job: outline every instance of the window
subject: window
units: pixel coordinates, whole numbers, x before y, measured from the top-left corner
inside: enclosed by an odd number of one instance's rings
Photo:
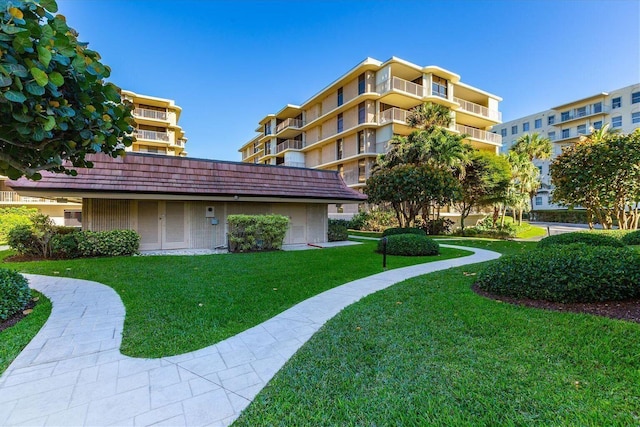
[[[621,106],[621,97],[615,97],[617,98],[612,98],[612,109],[620,108]]]
[[[505,128],[501,129],[501,135],[502,137],[506,137],[507,135],[507,130],[508,129]]]
[[[555,115],[552,115],[548,116],[548,125],[552,125],[555,124]]]
[[[343,113],[339,113],[337,117],[337,133],[339,133],[343,131]]]
[[[562,112],[561,115],[561,121],[566,121],[570,119],[570,114],[567,110],[567,112]]]
[[[264,128],[264,135],[271,135],[271,122],[267,122],[269,123],[265,123]]]
[[[587,110],[586,105],[585,107],[581,107],[576,109],[576,112],[575,117],[583,117],[587,115]]]
[[[341,138],[336,141],[336,159],[339,160],[343,158],[343,150],[344,148],[343,139]]]
[[[339,106],[343,105],[343,89],[342,87],[338,89],[337,94],[337,106]]]
[[[68,227],[77,227],[82,225],[82,212],[80,211],[71,211],[65,210],[64,213],[64,225]]]
[[[358,105],[358,123],[360,124],[365,123],[366,119],[366,113],[365,102],[363,102]]]
[[[631,96],[631,103],[633,104],[640,103],[640,92],[633,92]]]
[[[577,127],[577,131],[578,135],[585,135],[587,132],[586,124],[582,124]]]
[[[598,102],[593,104],[593,113],[601,113],[602,111],[602,102]]]
[[[632,113],[632,123],[635,124],[640,124],[640,112],[636,112]]]
[[[358,163],[358,183],[362,183],[366,182],[366,163],[364,159],[361,159]]]
[[[342,164],[338,164],[337,167],[337,171],[339,175],[343,178],[344,178],[344,165]]]
[[[569,138],[570,136],[570,129],[566,129],[562,130],[562,138]]]
[[[548,133],[548,137],[550,141],[554,141],[556,138],[556,133],[555,131],[551,131]]]
[[[523,122],[523,132],[525,132],[529,131],[530,127],[529,122],[525,122],[524,124]]]
[[[612,117],[612,121],[611,122],[612,128],[617,128],[622,127],[622,116],[615,116],[617,117]]]
[[[365,74],[363,73],[359,75],[358,80],[358,93],[359,95],[364,93],[365,91]]]
[[[538,129],[542,127],[542,119],[535,119],[535,121],[534,125],[535,129]]]
[[[538,206],[542,205],[543,203],[542,197],[540,196],[536,196],[535,199],[535,204]]]
[[[358,154],[364,153],[365,152],[366,144],[365,138],[364,131],[359,131],[357,134],[357,138]]]
[[[518,133],[518,127],[517,125],[513,125],[511,128],[511,134],[513,135]]]
[[[601,121],[597,121],[593,123],[593,128],[597,130],[602,128],[602,126],[603,122]]]
[[[447,80],[437,76],[433,75],[432,78],[432,95],[441,97],[446,98],[448,97],[448,84]]]

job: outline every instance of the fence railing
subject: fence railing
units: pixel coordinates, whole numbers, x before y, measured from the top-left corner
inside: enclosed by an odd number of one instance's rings
[[[454,128],[462,134],[466,134],[475,139],[486,141],[497,144],[502,144],[502,139],[501,135],[462,125],[456,124]]]
[[[7,203],[7,202],[28,203],[56,203],[56,200],[38,198],[36,197],[27,197],[19,196],[18,192],[10,191],[0,191],[0,202]]]
[[[153,131],[147,130],[140,130],[140,129],[135,132],[136,137],[139,138],[149,140],[154,140],[167,142],[169,141],[169,137],[168,133],[164,132]]]
[[[299,140],[294,140],[290,139],[284,141],[280,143],[276,146],[276,154],[288,149],[294,149],[299,150],[303,148],[303,142]]]
[[[287,118],[276,126],[276,133],[278,133],[288,127],[299,128],[303,127],[303,120],[299,119],[289,118]]]
[[[153,110],[142,108],[135,108],[133,112],[134,116],[136,116],[160,120],[167,120],[167,111],[161,111]]]
[[[490,109],[481,105],[456,97],[454,97],[454,101],[460,104],[461,108],[466,111],[494,120],[501,121],[502,115],[500,111]]]
[[[384,81],[377,85],[376,89],[378,93],[385,93],[390,91],[395,90],[403,92],[420,97],[424,97],[424,87],[415,83],[397,77],[393,77],[389,80]]]

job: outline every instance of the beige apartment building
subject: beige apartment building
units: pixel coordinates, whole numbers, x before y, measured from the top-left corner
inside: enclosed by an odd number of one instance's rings
[[[619,131],[623,133],[630,133],[640,127],[640,84],[635,84],[608,92],[603,92],[563,104],[541,112],[510,121],[494,126],[492,131],[501,136],[503,140],[502,152],[508,151],[518,138],[527,134],[537,133],[550,139],[553,144],[553,157],[559,155],[563,148],[577,142],[580,136],[590,134],[590,128],[598,129],[606,124],[610,124],[610,129]],[[553,188],[550,178],[549,169],[552,160],[542,161],[536,160],[535,162],[540,170],[542,185],[534,200],[533,210],[546,210],[563,208],[550,202]]]
[[[498,108],[500,97],[461,82],[459,75],[436,66],[420,66],[395,57],[383,62],[369,57],[300,105],[287,105],[275,114],[269,114],[259,121],[258,134],[239,149],[244,162],[334,170],[339,172],[348,186],[361,192],[379,154],[386,152],[390,140],[396,135],[407,135],[413,130],[405,122],[411,109],[428,101],[450,107],[453,119],[450,131],[467,135],[467,142],[480,149],[498,152],[503,137],[488,130],[501,122],[501,114]],[[337,206],[330,207],[329,213],[355,213],[358,206]]]
[[[134,104],[133,115],[135,126],[134,133],[136,140],[131,147],[127,147],[127,151],[150,153],[173,156],[186,156],[185,147],[187,140],[182,129],[178,124],[181,109],[173,100],[140,95],[130,91],[123,90],[121,94],[123,98],[128,100]],[[82,205],[64,198],[46,199],[35,197],[22,197],[6,185],[6,177],[0,177],[0,208],[16,206],[24,206],[36,208],[42,213],[51,217],[57,225],[80,226]]]

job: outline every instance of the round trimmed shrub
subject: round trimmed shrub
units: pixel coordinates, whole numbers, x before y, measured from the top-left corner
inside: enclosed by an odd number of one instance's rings
[[[31,291],[25,277],[13,270],[0,268],[0,321],[4,321],[25,308],[31,298]]]
[[[540,241],[537,246],[539,248],[545,248],[556,245],[568,245],[578,243],[583,243],[590,246],[598,246],[621,247],[619,248],[626,246],[620,240],[610,235],[604,234],[597,232],[572,232],[570,233],[560,234],[547,237]]]
[[[484,290],[495,294],[519,298],[525,298],[558,302],[595,302],[630,299],[640,297],[640,254],[628,248],[617,248],[605,246],[590,246],[583,243],[566,245],[551,245],[545,250],[505,256],[490,264],[478,275],[477,286]]]
[[[424,235],[410,234],[399,234],[386,237],[387,241],[387,254],[391,255],[412,256],[416,256],[435,255],[439,254],[439,244],[433,240]],[[381,238],[378,242],[378,247],[377,252],[382,253],[384,241]]]
[[[621,242],[625,244],[626,245],[640,245],[640,230],[636,230],[626,234],[621,238]]]
[[[383,231],[382,236],[384,237],[393,235],[408,234],[413,234],[417,235],[426,236],[426,232],[421,228],[407,227],[404,228],[400,227],[394,227],[392,228],[388,228]]]
[[[348,240],[348,229],[349,221],[344,220],[340,219],[328,219],[328,242],[340,241],[344,241]]]

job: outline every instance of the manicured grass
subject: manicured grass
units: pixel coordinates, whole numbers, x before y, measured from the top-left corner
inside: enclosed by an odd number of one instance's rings
[[[382,237],[382,232],[378,232],[364,231],[348,229],[348,234],[351,236],[372,237],[378,238]]]
[[[32,312],[15,325],[0,332],[0,374],[2,374],[22,350],[37,333],[45,323],[51,311],[51,302],[43,295],[36,291],[32,291],[32,296],[39,298]]]
[[[516,238],[527,239],[537,237],[542,237],[547,235],[547,231],[545,228],[529,224],[524,221],[522,226],[516,226]]]
[[[414,278],[369,296],[347,308],[329,322],[294,356],[257,397],[235,425],[535,425],[638,425],[640,418],[640,360],[638,356],[640,325],[588,315],[553,312],[515,306],[481,297],[471,291],[474,275],[484,266],[472,265]],[[533,247],[532,243],[468,241],[471,245],[515,254]]]
[[[123,257],[15,263],[8,263],[3,266],[34,274],[56,275],[93,280],[109,286],[118,292],[126,308],[126,314],[121,351],[126,355],[141,357],[156,357],[179,354],[202,348],[234,335],[266,320],[305,299],[341,284],[382,271],[382,256],[373,252],[377,242],[365,242],[359,245],[318,250],[201,256],[175,256]],[[467,255],[467,251],[443,249],[440,256],[424,257],[388,257],[388,269]]]

